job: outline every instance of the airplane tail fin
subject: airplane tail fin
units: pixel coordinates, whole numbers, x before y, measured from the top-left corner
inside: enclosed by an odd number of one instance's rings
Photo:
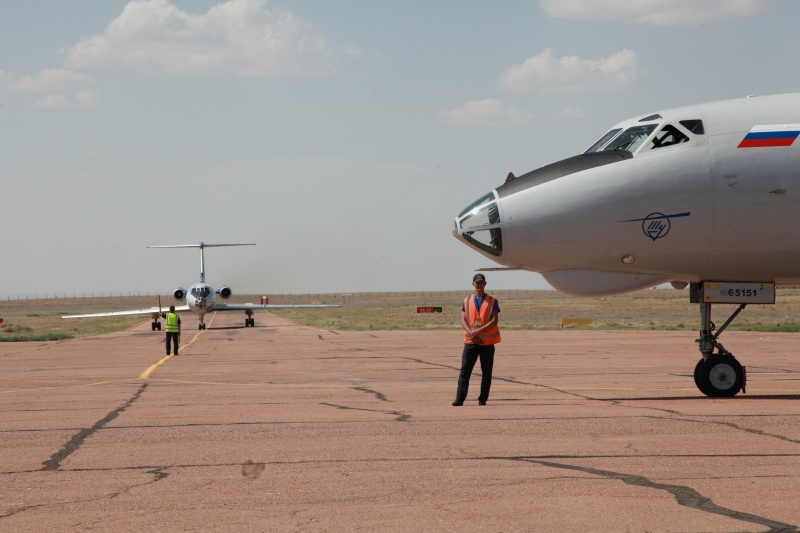
[[[205,284],[204,257],[204,249],[210,247],[242,246],[251,246],[256,244],[254,243],[216,243],[214,244],[201,242],[196,244],[161,245],[151,245],[146,247],[151,248],[200,248],[200,282]]]

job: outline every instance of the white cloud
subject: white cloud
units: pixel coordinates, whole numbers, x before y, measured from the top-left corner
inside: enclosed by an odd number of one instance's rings
[[[99,99],[98,95],[94,91],[86,90],[76,92],[71,96],[60,94],[52,94],[45,96],[38,100],[36,106],[40,108],[53,109],[67,109],[72,108],[87,109],[91,109],[97,106]]]
[[[92,78],[88,75],[65,69],[64,68],[43,70],[33,75],[28,75],[15,79],[10,79],[7,83],[7,88],[12,91],[24,93],[39,93],[59,91],[85,86],[93,83]]]
[[[62,109],[74,107],[73,102],[68,97],[61,95],[49,95],[42,98],[37,102],[36,106],[41,108],[54,109]]]
[[[99,100],[99,96],[96,92],[89,90],[85,90],[75,93],[74,97],[77,107],[84,109],[91,109],[97,107]]]
[[[575,56],[555,57],[549,47],[538,55],[527,59],[520,65],[514,65],[502,76],[501,83],[507,88],[519,91],[539,89],[560,92],[584,92],[597,91],[601,92],[621,90],[631,87],[638,77],[638,62],[636,53],[628,49],[624,49],[609,56],[598,60],[585,59]]]
[[[455,124],[488,125],[500,125],[535,121],[535,117],[532,113],[522,110],[515,106],[507,106],[502,102],[495,99],[485,99],[477,101],[471,101],[448,111],[438,113],[437,117],[441,120]]]
[[[666,26],[685,26],[709,23],[739,16],[751,16],[772,8],[772,0],[637,0],[633,2],[629,0],[539,0],[542,7],[551,17],[574,19],[593,19],[616,20],[623,19],[638,23]]]
[[[266,0],[228,0],[213,7],[203,15],[192,15],[182,11],[167,0],[133,0],[126,5],[119,17],[110,23],[103,33],[79,42],[65,52],[65,66],[83,70],[126,70],[175,74],[230,73],[251,77],[276,77],[317,76],[329,74],[338,60],[358,55],[358,48],[333,45],[314,32],[313,28],[286,10],[265,8]]]
[[[43,70],[31,75],[15,77],[0,72],[0,86],[6,91],[27,94],[45,94],[35,103],[38,108],[53,109],[75,108],[90,109],[97,106],[99,98],[96,92],[87,88],[94,84],[94,79],[88,75],[66,69],[60,68]]]

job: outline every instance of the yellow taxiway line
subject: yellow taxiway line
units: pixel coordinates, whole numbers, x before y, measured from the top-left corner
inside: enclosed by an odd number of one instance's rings
[[[150,379],[150,375],[161,365],[173,357],[173,355],[167,355],[159,361],[151,366],[140,375],[138,379],[142,380],[146,380]],[[206,330],[201,330],[186,344],[179,347],[182,351],[189,346],[195,342]],[[209,321],[209,325],[211,324],[216,316],[216,313],[214,313]]]

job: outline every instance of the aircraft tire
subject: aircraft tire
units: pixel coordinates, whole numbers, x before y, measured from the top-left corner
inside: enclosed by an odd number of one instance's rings
[[[163,330],[162,329],[161,324],[160,322],[156,324],[156,329],[159,331]]]
[[[705,395],[710,396],[704,389],[702,382],[700,378],[701,374],[701,369],[706,360],[702,356],[696,365],[694,371],[694,381],[697,388]]]
[[[699,365],[699,376],[700,390],[705,394],[712,397],[730,397],[734,396],[740,392],[744,384],[744,370],[742,366],[732,355],[726,354],[716,354],[707,358],[704,363]]]

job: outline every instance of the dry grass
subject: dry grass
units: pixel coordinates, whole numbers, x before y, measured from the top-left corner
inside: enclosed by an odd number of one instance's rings
[[[593,323],[580,329],[630,329],[637,330],[660,329],[699,330],[699,310],[697,304],[689,304],[687,290],[650,289],[616,297],[583,299],[566,296],[552,291],[497,291],[493,293],[501,302],[501,327],[505,329],[561,329],[561,318],[592,317]],[[367,293],[340,294],[270,295],[270,303],[338,303],[344,306],[336,309],[286,309],[273,312],[297,322],[327,329],[350,330],[378,330],[459,329],[461,302],[469,291],[443,292]],[[125,329],[149,320],[147,315],[65,320],[60,315],[150,307],[156,304],[155,297],[118,296],[114,297],[38,299],[0,301],[0,316],[5,320],[0,326],[0,340],[49,340],[96,335]],[[800,331],[800,289],[779,289],[776,305],[751,305],[741,313],[730,328],[772,331]],[[717,305],[713,307],[715,321],[719,327],[735,309],[735,305]],[[257,295],[232,296],[230,303],[260,302]],[[442,306],[442,313],[416,313],[419,306]],[[171,296],[162,296],[164,308],[174,301]]]
[[[562,318],[592,318],[592,325],[580,329],[687,330],[699,330],[699,305],[689,303],[688,290],[651,289],[620,296],[603,298],[579,298],[566,296],[552,291],[498,291],[491,293],[501,301],[501,327],[507,329],[560,329]],[[355,294],[346,300],[342,308],[322,312],[313,310],[282,310],[275,313],[295,321],[324,328],[348,330],[435,329],[460,329],[461,302],[468,291],[463,292]],[[800,331],[800,289],[779,290],[776,305],[751,305],[742,312],[730,328],[767,330]],[[714,305],[712,319],[720,327],[735,309],[736,305]],[[418,314],[415,309],[419,306],[442,306],[442,313]],[[331,303],[340,303],[336,298],[330,298]]]

